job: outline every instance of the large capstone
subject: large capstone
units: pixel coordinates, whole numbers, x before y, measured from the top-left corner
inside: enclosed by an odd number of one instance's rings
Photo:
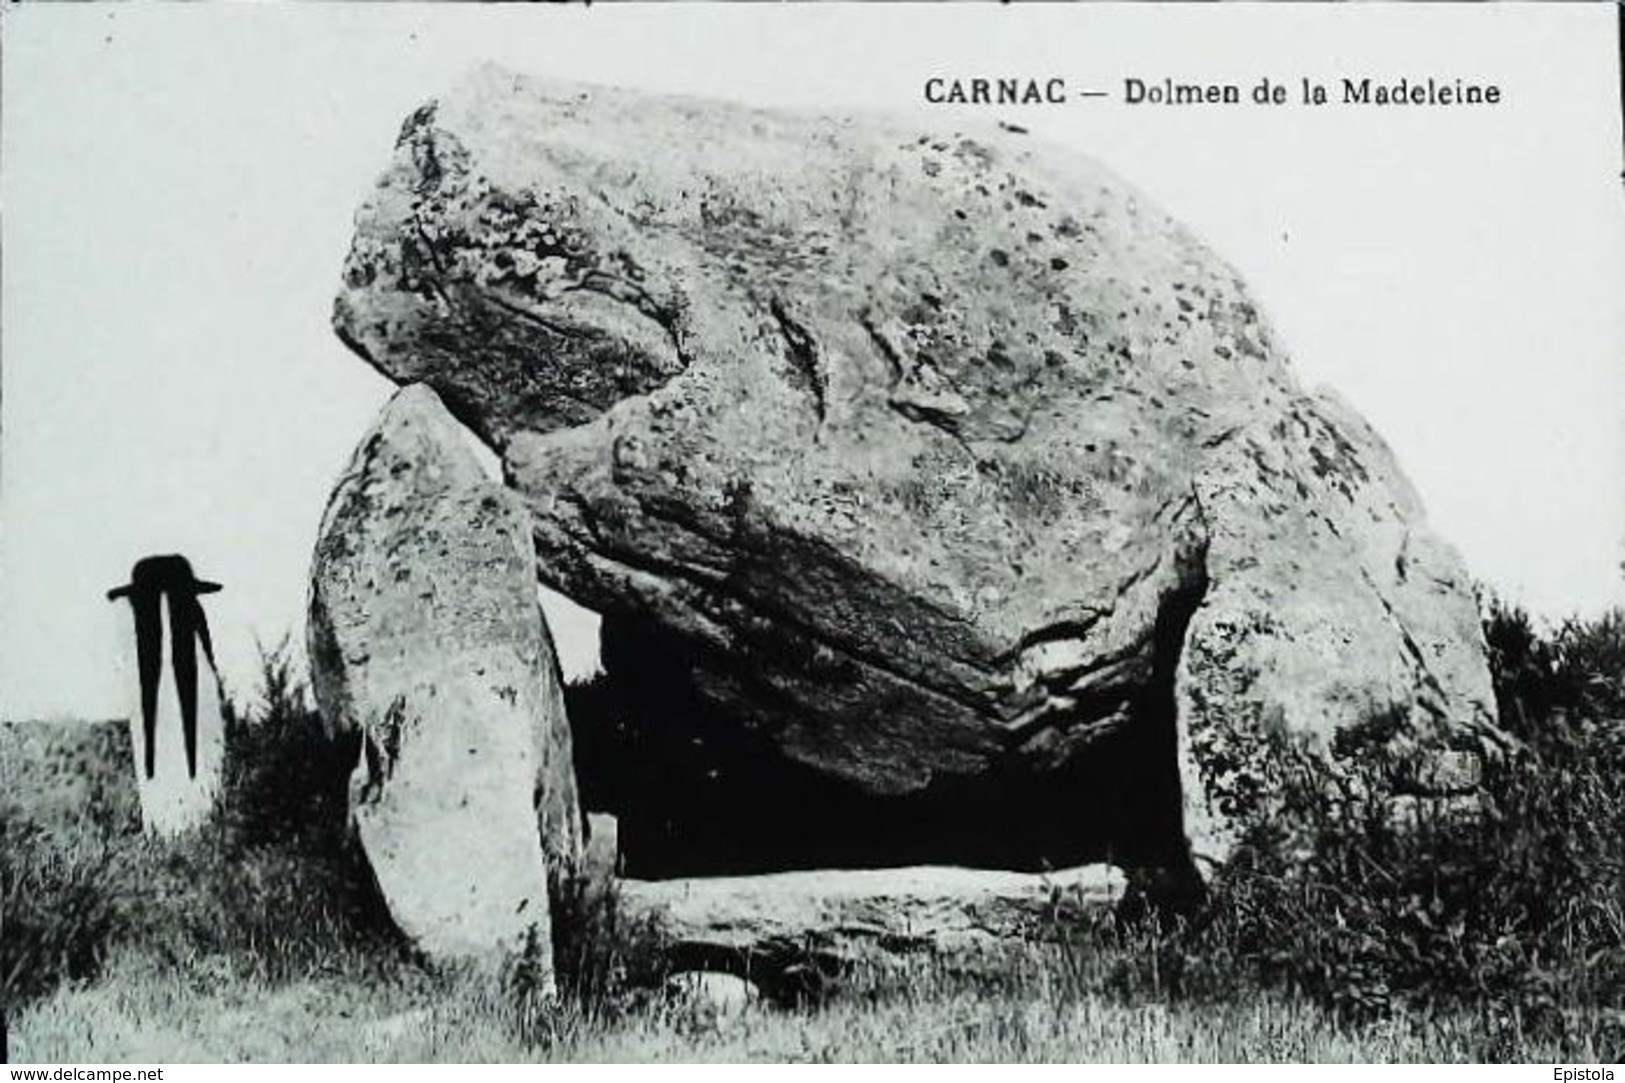
[[[361,753],[351,781],[351,811],[363,849],[397,925],[433,959],[505,962],[522,953],[551,981],[549,873],[557,890],[581,860],[581,823],[556,656],[539,607],[529,517],[515,495],[486,480],[459,427],[428,388],[412,387],[397,394],[359,446],[329,502],[317,545],[311,583],[310,651],[316,696],[328,725],[360,734]]]
[[[1246,823],[1272,814],[1269,742],[1284,735],[1329,758],[1349,731],[1426,763],[1415,785],[1442,793],[1471,788],[1473,755],[1497,740],[1476,605],[1457,556],[1427,528],[1420,505],[1381,440],[1344,405],[1298,386],[1280,344],[1235,271],[1105,167],[1014,131],[920,130],[903,121],[807,116],[532,80],[489,66],[406,120],[390,167],[361,211],[334,316],[339,336],[392,380],[425,382],[502,457],[507,482],[530,507],[542,581],[605,615],[605,664],[620,714],[589,788],[618,795],[623,856],[633,876],[847,864],[942,862],[1043,869],[1108,858],[1124,865],[1187,863],[1189,848],[1220,858]]]

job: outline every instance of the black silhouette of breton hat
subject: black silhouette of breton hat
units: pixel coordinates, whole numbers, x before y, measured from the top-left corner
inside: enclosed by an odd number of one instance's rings
[[[205,614],[197,597],[222,590],[220,584],[196,579],[188,561],[178,554],[140,558],[132,568],[130,582],[106,592],[109,601],[128,597],[134,614],[137,662],[141,693],[141,709],[145,740],[145,772],[148,779],[154,778],[156,725],[161,661],[161,609],[162,599],[167,596],[171,622],[171,658],[189,775],[197,777],[197,730],[198,674],[196,650],[200,646],[212,669],[214,665],[213,650]]]
[[[220,584],[195,578],[191,565],[185,557],[177,555],[163,555],[144,558],[136,562],[131,571],[130,582],[106,592],[109,601],[135,594],[182,593],[197,595],[219,592],[222,588]]]

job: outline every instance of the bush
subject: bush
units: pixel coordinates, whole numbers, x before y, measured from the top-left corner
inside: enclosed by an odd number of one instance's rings
[[[371,875],[348,830],[348,779],[359,752],[358,737],[330,735],[301,678],[287,637],[272,649],[261,647],[259,699],[248,712],[228,711],[228,734],[220,800],[209,824],[182,844],[153,855],[151,893],[158,903],[142,930],[150,944],[178,960],[209,954],[235,954],[266,980],[279,981],[331,971],[341,957],[352,961],[378,949],[395,947],[397,939]]]
[[[157,840],[120,832],[93,816],[82,817],[75,830],[51,829],[7,808],[0,832],[0,996],[11,1013],[66,981],[93,978],[113,952],[132,948],[163,964],[192,968],[204,957],[225,958],[233,968],[268,981],[282,981],[395,957],[395,937],[368,871],[346,836],[345,788],[354,745],[328,737],[295,670],[287,641],[262,654],[261,695],[247,714],[226,705],[229,733],[221,799],[211,820],[179,840]]]
[[[6,808],[0,830],[0,1004],[12,1012],[66,981],[90,977],[99,970],[111,945],[131,927],[131,913],[125,902],[130,892],[128,863],[111,838],[89,835],[74,839],[61,839],[23,818],[15,808]]]
[[[560,995],[582,1007],[609,1008],[620,1002],[633,987],[654,985],[667,976],[669,954],[658,930],[651,924],[638,922],[624,913],[615,879],[584,873],[566,880],[558,897],[553,900],[552,920],[555,968]]]
[[[1617,720],[1625,716],[1625,609],[1615,608],[1592,620],[1568,618],[1547,638],[1525,610],[1489,595],[1484,601],[1484,629],[1502,725],[1517,736],[1539,740],[1564,716],[1580,715],[1593,720]]]
[[[269,844],[289,846],[317,857],[330,857],[346,849],[348,780],[359,754],[359,736],[330,734],[312,702],[308,688],[298,675],[294,653],[286,636],[273,649],[260,648],[260,690],[257,704],[245,715],[229,710],[219,825],[236,846],[245,848]]]

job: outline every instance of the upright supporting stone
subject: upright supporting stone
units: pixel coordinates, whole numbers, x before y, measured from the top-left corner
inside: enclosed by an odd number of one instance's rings
[[[107,592],[109,601],[127,600],[133,620],[121,621],[120,662],[131,697],[130,728],[135,757],[142,821],[147,833],[173,837],[200,825],[210,816],[220,792],[225,746],[224,716],[210,633],[199,596],[221,590],[219,584],[196,579],[188,561],[179,554],[145,557],[133,566],[129,582]]]
[[[503,963],[523,951],[546,987],[552,983],[548,878],[574,869],[580,860],[582,831],[557,659],[539,606],[529,517],[515,497],[486,480],[456,424],[431,390],[411,386],[397,395],[362,442],[333,495],[322,524],[313,567],[309,642],[315,693],[329,726],[360,732],[362,750],[351,784],[351,810],[363,848],[398,927],[432,960]]]

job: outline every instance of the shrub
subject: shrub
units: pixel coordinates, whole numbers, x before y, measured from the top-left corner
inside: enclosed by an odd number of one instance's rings
[[[15,808],[5,808],[0,826],[0,1002],[9,1012],[45,994],[64,981],[90,977],[99,970],[112,944],[132,925],[127,899],[131,893],[129,862],[111,837],[88,833],[71,838],[60,837],[25,819]]]
[[[345,786],[354,746],[327,736],[284,642],[262,655],[261,688],[257,704],[246,714],[226,705],[229,734],[221,797],[213,816],[199,829],[173,841],[122,834],[93,816],[82,817],[74,830],[51,829],[7,808],[0,833],[0,993],[9,1012],[47,993],[65,981],[92,978],[115,951],[131,947],[164,964],[192,967],[203,957],[226,958],[233,968],[273,982],[394,958],[395,937],[367,869],[346,837]]]
[[[248,712],[230,711],[221,796],[212,820],[184,844],[154,855],[152,891],[162,901],[143,928],[151,944],[178,958],[207,954],[237,954],[265,979],[278,981],[331,970],[339,957],[360,958],[373,950],[396,946],[396,937],[371,875],[348,831],[348,779],[359,752],[358,737],[330,735],[299,675],[291,644],[286,636],[273,649],[260,648],[259,696]]]
[[[324,860],[289,846],[266,844],[243,848],[222,831],[204,831],[177,845],[152,844],[143,858],[143,901],[130,925],[133,940],[145,954],[165,965],[189,969],[208,957],[225,959],[235,971],[272,984],[364,967],[373,956],[387,966],[398,954],[395,935],[364,871],[343,860]]]
[[[336,855],[346,847],[348,779],[360,751],[357,735],[331,735],[312,702],[308,687],[298,674],[294,653],[286,636],[271,650],[260,645],[260,689],[257,703],[246,714],[230,710],[219,823],[235,846],[250,847],[273,843],[293,847],[317,857]]]
[[[1597,720],[1625,718],[1625,609],[1614,608],[1592,620],[1570,618],[1560,623],[1549,637],[1542,634],[1526,610],[1489,595],[1484,600],[1484,629],[1502,725],[1519,736],[1541,738],[1558,715],[1578,715]]]
[[[551,904],[555,972],[561,997],[579,1007],[597,1010],[616,1010],[633,987],[648,986],[665,978],[670,954],[656,925],[628,915],[622,904],[618,885],[610,869],[588,867],[573,876],[563,878]]]

